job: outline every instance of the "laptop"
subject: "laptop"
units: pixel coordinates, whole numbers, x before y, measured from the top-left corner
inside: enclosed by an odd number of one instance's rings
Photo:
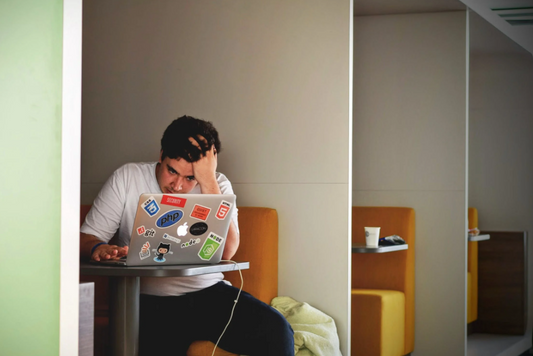
[[[142,194],[139,199],[130,242],[128,255],[119,260],[105,260],[98,262],[111,265],[128,266],[153,266],[191,264],[215,264],[220,262],[224,248],[233,210],[235,206],[235,194],[163,194]]]

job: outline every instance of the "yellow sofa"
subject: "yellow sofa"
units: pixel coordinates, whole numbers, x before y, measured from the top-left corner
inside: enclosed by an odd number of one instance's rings
[[[414,314],[415,302],[414,289],[415,277],[414,273],[415,263],[415,213],[412,208],[398,207],[353,207],[352,208],[352,243],[365,243],[364,226],[381,226],[380,236],[398,235],[404,239],[409,246],[407,250],[384,253],[352,253],[352,305],[351,328],[351,355],[366,356],[400,356],[410,354],[414,349]]]
[[[474,241],[468,241],[467,282],[467,323],[471,323],[478,319],[478,242]],[[476,208],[469,207],[468,210],[468,229],[478,228],[478,212]]]
[[[250,261],[250,269],[242,271],[244,282],[244,290],[253,295],[260,300],[268,304],[278,294],[278,215],[275,209],[260,207],[239,207],[239,214],[240,244],[238,251],[232,259],[236,261]],[[96,276],[81,276],[81,281],[94,281],[96,286],[95,301],[95,355],[105,355],[109,349],[108,342],[109,325],[108,318],[108,281],[106,277]],[[211,356],[215,344],[208,341],[197,341],[192,344],[187,352],[187,356]],[[225,273],[225,279],[230,281],[235,287],[240,287],[241,283],[240,274],[236,271]],[[217,348],[214,356],[238,356],[221,349]],[[83,222],[91,205],[81,205],[81,221]]]

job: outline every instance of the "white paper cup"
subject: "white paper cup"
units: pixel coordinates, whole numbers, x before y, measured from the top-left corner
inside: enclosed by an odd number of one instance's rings
[[[365,228],[366,245],[369,247],[378,247],[379,238],[380,232],[380,227],[365,227],[364,230]]]

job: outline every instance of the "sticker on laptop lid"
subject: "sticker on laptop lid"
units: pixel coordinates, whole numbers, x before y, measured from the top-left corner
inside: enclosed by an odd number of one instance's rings
[[[154,197],[152,196],[146,200],[141,206],[144,211],[151,217],[158,213],[160,209]]]
[[[211,210],[210,208],[196,204],[193,209],[190,215],[190,217],[205,221],[208,217]]]
[[[197,236],[204,234],[208,229],[208,225],[206,223],[202,222],[197,222],[190,227],[189,231],[192,235]]]
[[[144,225],[137,228],[137,234],[139,235],[143,235],[145,233],[146,229]]]
[[[166,233],[163,235],[163,239],[167,239],[174,242],[179,243],[181,243],[181,240],[178,238],[172,236]]]
[[[171,249],[171,244],[169,243],[165,243],[161,242],[158,247],[157,249],[153,249],[156,255],[154,259],[155,263],[156,262],[162,263],[166,261],[165,257],[163,257],[167,254],[173,254],[173,252],[169,250]]]
[[[143,232],[142,234],[138,234],[145,237],[154,237],[155,235],[155,231],[154,229],[150,229],[146,230],[147,229],[143,226],[142,226],[138,228],[137,229],[137,233],[142,230]],[[140,228],[142,227],[143,229]]]
[[[224,239],[221,237],[211,232],[205,241],[198,254],[199,257],[203,260],[207,260],[207,261],[211,260],[211,259],[217,251]]]
[[[150,257],[150,243],[147,241],[142,247],[140,253],[139,251],[139,256],[141,260],[143,260],[149,257]]]
[[[167,212],[163,214],[158,218],[156,222],[156,226],[160,228],[167,228],[175,224],[179,221],[180,221],[183,216],[183,211],[179,210],[173,210]]]
[[[187,242],[181,244],[181,248],[184,248],[196,245],[200,243],[201,241],[200,237],[195,239],[191,239]]]
[[[228,202],[223,200],[220,205],[216,214],[216,218],[220,220],[224,220],[226,217],[231,208],[232,204]]]
[[[184,198],[171,196],[167,195],[163,195],[161,200],[161,204],[174,206],[184,208],[186,203],[187,199]]]
[[[187,235],[188,229],[189,231],[189,225],[188,227],[187,222],[186,222],[182,225],[181,225],[177,228],[177,232],[178,236],[182,237]]]

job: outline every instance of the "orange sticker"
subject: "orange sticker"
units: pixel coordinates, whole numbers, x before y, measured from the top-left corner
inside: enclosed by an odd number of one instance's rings
[[[193,209],[190,216],[193,218],[194,218],[205,221],[209,215],[209,214],[211,210],[210,208],[206,207],[196,204]]]

